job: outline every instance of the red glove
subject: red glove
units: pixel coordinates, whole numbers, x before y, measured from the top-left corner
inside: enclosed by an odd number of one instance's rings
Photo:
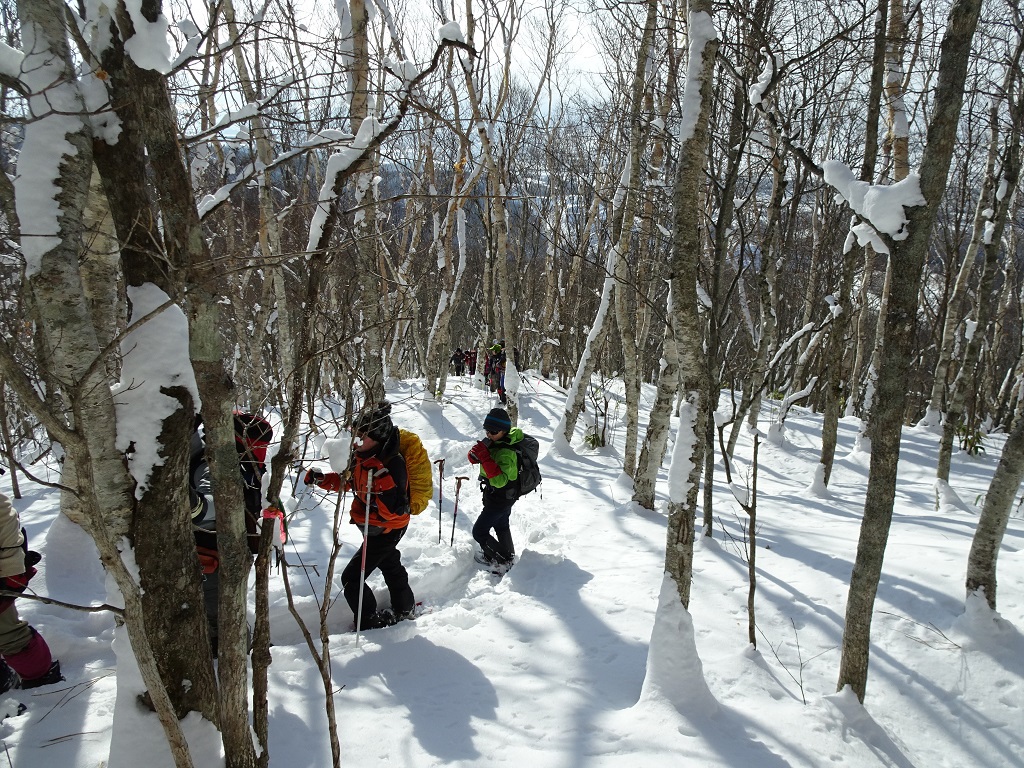
[[[0,589],[20,593],[24,592],[30,580],[37,572],[34,567],[29,567],[24,573],[12,576],[0,578]],[[15,598],[6,596],[0,597],[0,612],[4,611],[12,605]]]
[[[490,459],[491,458],[488,446],[483,441],[479,441],[472,447],[468,453],[468,457],[471,463],[478,464]]]
[[[488,453],[487,457],[481,460],[481,465],[489,480],[490,479],[495,477],[503,473],[500,467]]]
[[[316,468],[311,468],[306,473],[304,477],[304,482],[307,486],[316,485],[321,488],[328,491],[340,492],[342,488],[343,482],[341,476],[335,472],[325,474]]]
[[[37,571],[34,567],[30,567],[25,573],[7,577],[0,579],[0,585],[3,589],[23,593],[27,587],[28,583]]]

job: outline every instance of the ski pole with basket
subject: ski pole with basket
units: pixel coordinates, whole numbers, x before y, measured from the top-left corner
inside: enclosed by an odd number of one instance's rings
[[[460,490],[462,482],[470,479],[469,477],[463,476],[456,476],[456,484],[454,508],[452,531],[451,535],[450,546],[453,546],[454,542],[455,528],[457,516],[459,498]]]

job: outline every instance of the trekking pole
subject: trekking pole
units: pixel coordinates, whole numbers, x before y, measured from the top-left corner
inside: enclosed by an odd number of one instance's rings
[[[439,524],[438,543],[440,544],[442,540],[442,518],[443,496],[443,470],[445,462],[445,458],[443,457],[433,462],[433,463],[438,465],[439,475],[439,500],[438,504],[439,510]]]
[[[367,480],[366,499],[364,515],[363,538],[363,543],[361,559],[360,578],[356,623],[356,645],[358,648],[360,636],[363,607],[363,594],[365,586],[366,570],[367,547],[371,499],[374,471],[370,470]]]
[[[462,482],[470,479],[469,477],[461,476],[456,476],[456,484],[454,508],[452,531],[450,545],[452,547],[454,543],[455,527],[457,516],[458,505],[460,489]]]

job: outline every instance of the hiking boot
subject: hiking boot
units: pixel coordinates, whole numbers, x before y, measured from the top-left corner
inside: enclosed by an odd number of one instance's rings
[[[54,684],[66,680],[62,674],[59,660],[52,663],[46,673],[37,677],[30,679],[22,679],[20,687],[24,689],[34,688],[46,685]]]
[[[364,631],[393,626],[397,621],[393,613],[389,609],[380,610],[363,617],[361,629]]]
[[[0,660],[0,690],[0,694],[4,693],[9,690],[16,689],[22,687],[20,676],[8,665]]]
[[[479,551],[474,553],[474,562],[490,567],[496,564],[496,561],[490,558],[481,551]]]

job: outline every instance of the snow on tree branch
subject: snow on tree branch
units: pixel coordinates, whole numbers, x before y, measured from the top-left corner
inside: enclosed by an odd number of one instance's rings
[[[700,77],[704,48],[707,42],[718,39],[718,33],[710,15],[705,12],[691,12],[688,19],[689,41],[689,48],[682,102],[682,113],[679,130],[678,140],[681,145],[691,138],[695,129],[700,112],[701,103],[700,86]]]
[[[905,213],[905,207],[926,205],[926,201],[920,189],[920,176],[913,172],[902,180],[891,185],[876,185],[860,180],[850,167],[840,161],[830,160],[822,164],[824,181],[836,190],[839,195],[866,222],[850,227],[861,245],[871,244],[877,251],[889,253],[888,247],[878,233],[886,235],[893,240],[903,240],[909,235],[908,222]]]
[[[154,70],[164,75],[172,70],[170,46],[168,37],[169,21],[161,12],[153,22],[145,17],[142,10],[142,0],[125,0],[125,6],[134,27],[134,34],[124,43],[124,49],[141,69]]]

